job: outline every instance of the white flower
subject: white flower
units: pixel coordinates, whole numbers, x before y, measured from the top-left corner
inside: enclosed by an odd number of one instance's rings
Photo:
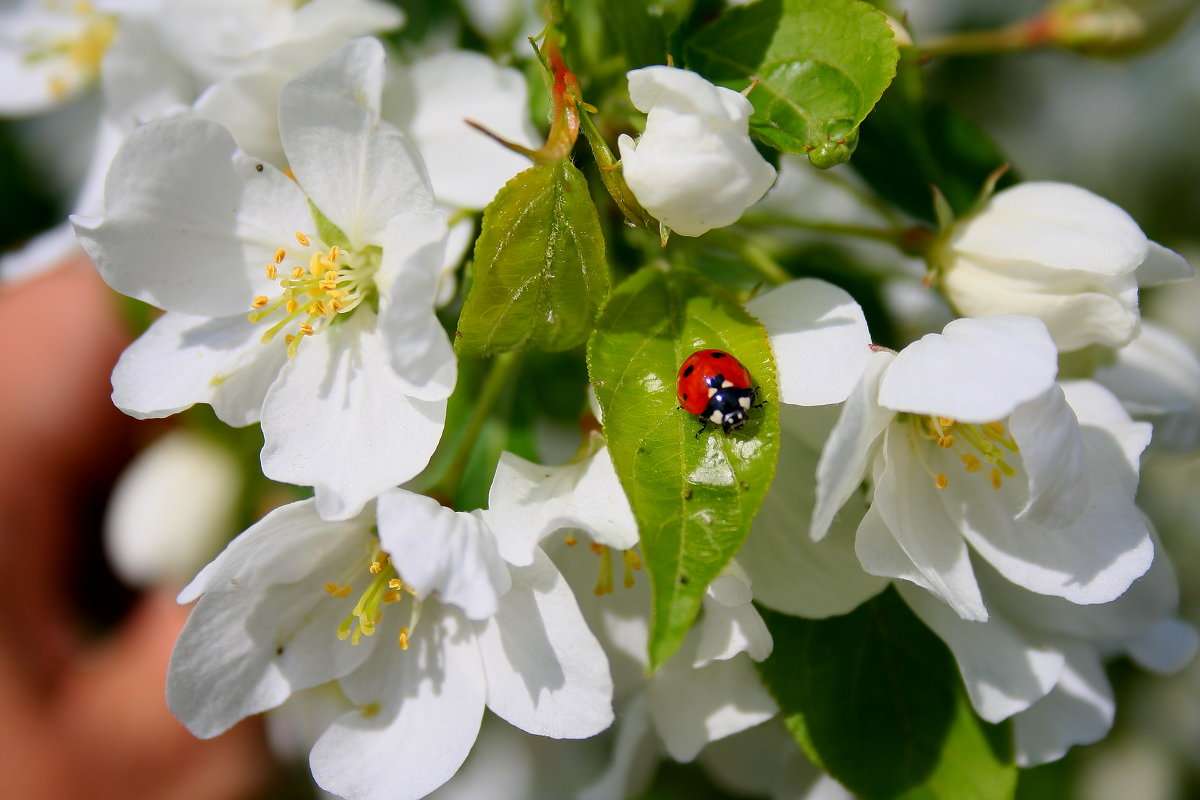
[[[263,424],[263,472],[273,479],[315,487],[318,510],[328,518],[349,518],[386,488],[410,479],[424,467],[439,439],[456,370],[450,343],[432,311],[446,220],[432,205],[432,194],[418,155],[401,133],[379,120],[379,101],[385,72],[382,46],[366,38],[345,46],[283,88],[279,112],[282,140],[295,180],[237,150],[228,132],[211,122],[187,118],[153,123],[134,131],[115,159],[106,188],[106,214],[102,220],[75,219],[79,236],[110,286],[168,311],[124,354],[114,373],[114,403],[139,418],[165,416],[204,401],[229,425]]]
[[[396,68],[390,83],[383,116],[406,132],[416,144],[427,166],[437,202],[456,209],[482,210],[508,180],[531,165],[527,158],[511,151],[467,124],[468,118],[510,141],[533,149],[539,146],[537,135],[528,117],[528,87],[521,73],[510,67],[501,67],[483,54],[461,50],[450,50],[417,60],[407,68]]]
[[[1058,598],[1029,592],[1005,580],[986,563],[976,562],[977,573],[992,614],[987,623],[964,621],[936,598],[910,584],[899,583],[899,590],[912,609],[947,643],[956,658],[972,703],[982,718],[994,722],[1013,717],[1018,765],[1031,766],[1060,758],[1072,746],[1100,741],[1112,725],[1115,701],[1102,665],[1105,658],[1126,653],[1144,667],[1165,674],[1179,669],[1193,657],[1198,643],[1195,629],[1177,618],[1178,588],[1172,566],[1160,549],[1153,567],[1121,597],[1107,604],[1081,606]]]
[[[624,177],[639,202],[667,227],[684,236],[698,236],[711,229],[732,224],[769,189],[776,176],[774,168],[759,155],[748,135],[748,121],[754,109],[748,100],[737,92],[713,85],[695,72],[664,66],[652,66],[627,72],[631,100],[636,108],[648,114],[646,128],[636,143],[625,134],[618,141]]]
[[[969,558],[969,548],[1017,586],[1083,604],[1111,602],[1149,567],[1154,553],[1147,524],[1133,504],[1141,452],[1149,442],[1149,424],[1132,422],[1113,395],[1092,382],[1058,386],[1055,348],[1040,321],[1023,317],[960,319],[908,346],[899,354],[876,352],[827,441],[817,468],[817,499],[811,533],[818,540],[825,535],[836,512],[868,476],[873,481],[873,502],[858,528],[856,550],[863,567],[872,574],[911,581],[943,599],[964,620],[985,620],[988,616]]]
[[[234,515],[242,488],[242,478],[236,458],[227,448],[183,429],[159,438],[139,454],[125,469],[113,490],[105,516],[105,550],[115,572],[130,586],[147,587],[163,584],[180,585],[198,571],[234,532]]]
[[[979,213],[954,224],[947,240],[933,256],[943,290],[963,316],[1024,315],[1042,319],[1060,350],[1069,351],[1095,343],[1119,347],[1131,341],[1139,330],[1138,287],[1192,276],[1191,266],[1178,254],[1148,240],[1134,220],[1116,205],[1081,188],[1065,183],[1029,182],[997,193]]]
[[[345,697],[345,710],[323,729],[310,754],[311,771],[320,787],[347,798],[418,799],[442,784],[461,766],[477,735],[484,706],[526,732],[558,738],[593,736],[611,723],[612,685],[602,649],[586,626],[568,586],[552,563],[539,551],[530,567],[510,568],[500,559],[493,534],[477,514],[450,511],[431,499],[395,488],[380,496],[376,507],[347,522],[327,522],[316,514],[311,500],[278,508],[237,538],[180,596],[182,603],[200,597],[179,639],[169,667],[167,697],[172,710],[198,737],[216,736],[242,718],[280,705],[292,694],[333,680]]]

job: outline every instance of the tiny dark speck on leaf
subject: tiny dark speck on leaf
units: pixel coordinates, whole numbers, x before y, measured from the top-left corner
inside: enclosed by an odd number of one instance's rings
[[[686,500],[690,500],[693,495],[693,490],[690,488],[686,488],[683,493],[683,498]]]
[[[285,649],[283,645],[276,646],[275,652],[276,656],[281,656],[284,652]]]
[[[750,487],[751,486],[747,483],[743,481],[742,480],[739,484],[740,488],[745,491],[749,489]]]
[[[679,583],[682,585],[687,585],[689,581],[688,577],[685,575],[679,575]]]
[[[264,171],[264,165],[260,163],[255,166],[256,171],[260,173]]]

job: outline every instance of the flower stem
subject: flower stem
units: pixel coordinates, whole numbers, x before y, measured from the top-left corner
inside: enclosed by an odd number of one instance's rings
[[[1047,17],[1038,16],[1004,28],[954,33],[946,35],[919,46],[919,53],[922,60],[941,56],[981,55],[1016,52],[1036,49],[1050,44],[1050,32]]]
[[[742,223],[757,227],[772,226],[790,227],[832,234],[849,236],[879,241],[899,246],[906,232],[900,228],[881,228],[872,226],[804,219],[782,216],[758,214],[744,218]]]

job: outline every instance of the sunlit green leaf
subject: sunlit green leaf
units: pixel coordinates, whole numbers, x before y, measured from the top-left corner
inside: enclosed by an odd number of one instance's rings
[[[697,614],[707,584],[718,575],[739,548],[773,478],[779,439],[775,370],[764,329],[718,286],[692,273],[666,273],[653,267],[642,270],[619,287],[604,309],[589,344],[589,372],[604,415],[604,427],[612,457],[639,524],[642,553],[652,585],[653,609],[649,648],[652,667],[660,666],[676,650]],[[702,348],[721,348],[741,360],[750,371],[767,405],[754,411],[745,427],[728,435],[712,427],[697,437],[698,420],[677,407],[676,374],[683,359]]]
[[[455,346],[461,355],[483,355],[520,349],[564,350],[583,344],[591,330],[597,312],[609,291],[609,274],[598,216],[583,175],[566,160],[553,164],[534,166],[513,178],[499,192],[484,213],[481,232],[475,244],[474,280],[461,312]]]
[[[749,96],[756,109],[750,122],[752,134],[774,148],[788,152],[807,153],[815,166],[828,167],[849,160],[857,139],[857,129],[894,77],[898,50],[883,14],[860,0],[760,0],[747,6],[734,8],[688,39],[685,54],[687,66],[715,82],[741,91],[757,81]]]

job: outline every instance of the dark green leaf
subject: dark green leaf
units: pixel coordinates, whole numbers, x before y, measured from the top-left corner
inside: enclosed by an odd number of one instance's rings
[[[474,281],[462,308],[455,346],[461,355],[482,355],[528,348],[558,351],[582,345],[592,328],[594,317],[609,292],[609,274],[598,216],[583,175],[567,161],[532,167],[516,176],[502,188],[485,211],[480,235],[475,244]]]
[[[627,65],[632,68],[665,63],[666,51],[666,39],[661,18],[650,14],[645,0],[606,0],[604,17],[613,36],[626,56]]]
[[[1012,762],[1009,727],[988,725],[976,717],[966,696],[953,659],[945,645],[916,618],[893,589],[888,591],[846,615],[822,620],[801,619],[763,609],[763,614],[774,639],[773,655],[759,667],[765,682],[781,706],[784,721],[808,755],[851,791],[868,800],[903,798],[910,800],[1006,800],[1014,795],[1017,771]]]
[[[651,266],[622,283],[604,309],[589,344],[589,370],[604,416],[604,427],[612,457],[639,524],[642,553],[652,585],[653,609],[649,646],[651,666],[655,669],[675,652],[697,614],[705,589],[739,548],[773,478],[779,439],[775,370],[764,329],[716,285],[692,273],[665,273]],[[680,363],[696,350],[705,348],[725,349],[746,365],[768,404],[754,412],[744,428],[727,436],[712,427],[697,438],[698,420],[677,407],[676,376]]]
[[[958,111],[926,101],[919,65],[906,60],[901,63],[898,77],[862,128],[862,134],[852,165],[874,190],[890,202],[919,218],[933,223],[936,217],[931,187],[937,187],[956,213],[962,214],[971,207],[989,174],[1006,162],[1005,156],[983,131]],[[1009,171],[996,187],[1003,188],[1016,182],[1015,176]]]
[[[828,167],[848,160],[855,146],[857,129],[894,77],[898,50],[883,13],[859,0],[763,0],[731,10],[693,36],[685,46],[686,65],[716,82],[741,91],[756,79],[758,83],[749,95],[756,109],[750,121],[751,133],[774,148],[788,152],[807,153],[815,166]]]

